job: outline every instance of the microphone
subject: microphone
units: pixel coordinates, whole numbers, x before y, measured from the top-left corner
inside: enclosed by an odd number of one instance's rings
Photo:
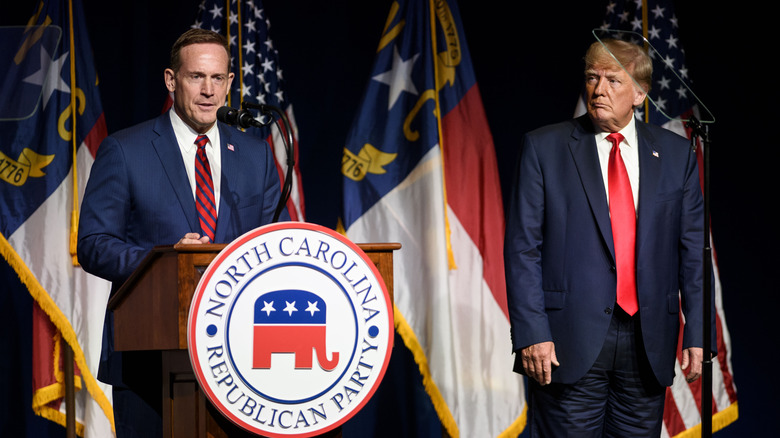
[[[223,106],[217,110],[217,119],[222,122],[231,125],[237,125],[241,128],[245,129],[249,127],[263,127],[275,123],[282,137],[287,157],[287,172],[281,190],[281,195],[275,211],[272,223],[277,222],[289,198],[292,189],[293,171],[295,163],[294,156],[294,140],[292,132],[292,126],[285,112],[279,108],[271,105],[260,104],[244,101],[240,110],[227,106]],[[257,109],[268,121],[264,123],[253,118],[248,109]],[[274,117],[274,113],[279,116],[279,121]]]
[[[217,119],[222,122],[231,125],[237,125],[241,128],[245,129],[251,127],[262,127],[267,125],[255,119],[247,109],[243,109],[239,110],[228,106],[223,106],[217,110]]]

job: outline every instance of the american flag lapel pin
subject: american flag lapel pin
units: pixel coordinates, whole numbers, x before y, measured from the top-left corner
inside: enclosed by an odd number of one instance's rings
[[[660,157],[658,152],[654,150],[653,149],[652,154],[653,156],[657,158],[659,158]]]
[[[234,145],[230,144],[229,142],[227,145],[227,149],[231,151],[234,151],[235,149]]]

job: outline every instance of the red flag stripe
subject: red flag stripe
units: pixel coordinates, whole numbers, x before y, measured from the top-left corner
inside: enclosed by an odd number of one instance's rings
[[[442,118],[443,149],[446,185],[449,193],[447,202],[458,218],[474,243],[480,249],[483,259],[484,278],[493,294],[494,298],[508,319],[508,312],[504,271],[503,251],[504,219],[502,196],[497,172],[486,173],[485,169],[498,169],[492,137],[484,111],[478,85],[475,84],[452,110]],[[476,140],[479,144],[468,144]]]

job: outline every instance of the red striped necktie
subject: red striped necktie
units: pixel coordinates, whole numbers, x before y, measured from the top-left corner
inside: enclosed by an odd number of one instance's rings
[[[195,162],[196,196],[196,204],[202,235],[208,236],[210,242],[214,242],[217,216],[213,180],[210,165],[206,154],[205,147],[209,141],[207,135],[199,135],[196,140],[197,152]]]
[[[608,169],[609,205],[617,269],[617,303],[628,315],[634,315],[638,310],[638,304],[636,284],[636,256],[635,252],[636,230],[636,216],[632,191],[625,165],[621,157],[619,144],[624,138],[620,133],[613,133],[606,137],[613,145],[610,155]]]

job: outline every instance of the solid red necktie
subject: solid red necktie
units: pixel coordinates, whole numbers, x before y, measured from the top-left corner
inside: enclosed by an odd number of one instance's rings
[[[196,204],[202,235],[208,236],[210,242],[214,242],[217,216],[213,180],[209,162],[206,154],[205,147],[209,141],[207,136],[203,135],[199,135],[196,140],[197,152],[195,162],[196,196]]]
[[[617,303],[628,315],[634,315],[638,310],[638,305],[636,285],[636,256],[635,252],[636,232],[636,215],[632,191],[625,165],[621,156],[619,144],[624,138],[620,133],[613,133],[606,137],[613,145],[610,155],[608,169],[609,206],[615,252],[617,273]]]

